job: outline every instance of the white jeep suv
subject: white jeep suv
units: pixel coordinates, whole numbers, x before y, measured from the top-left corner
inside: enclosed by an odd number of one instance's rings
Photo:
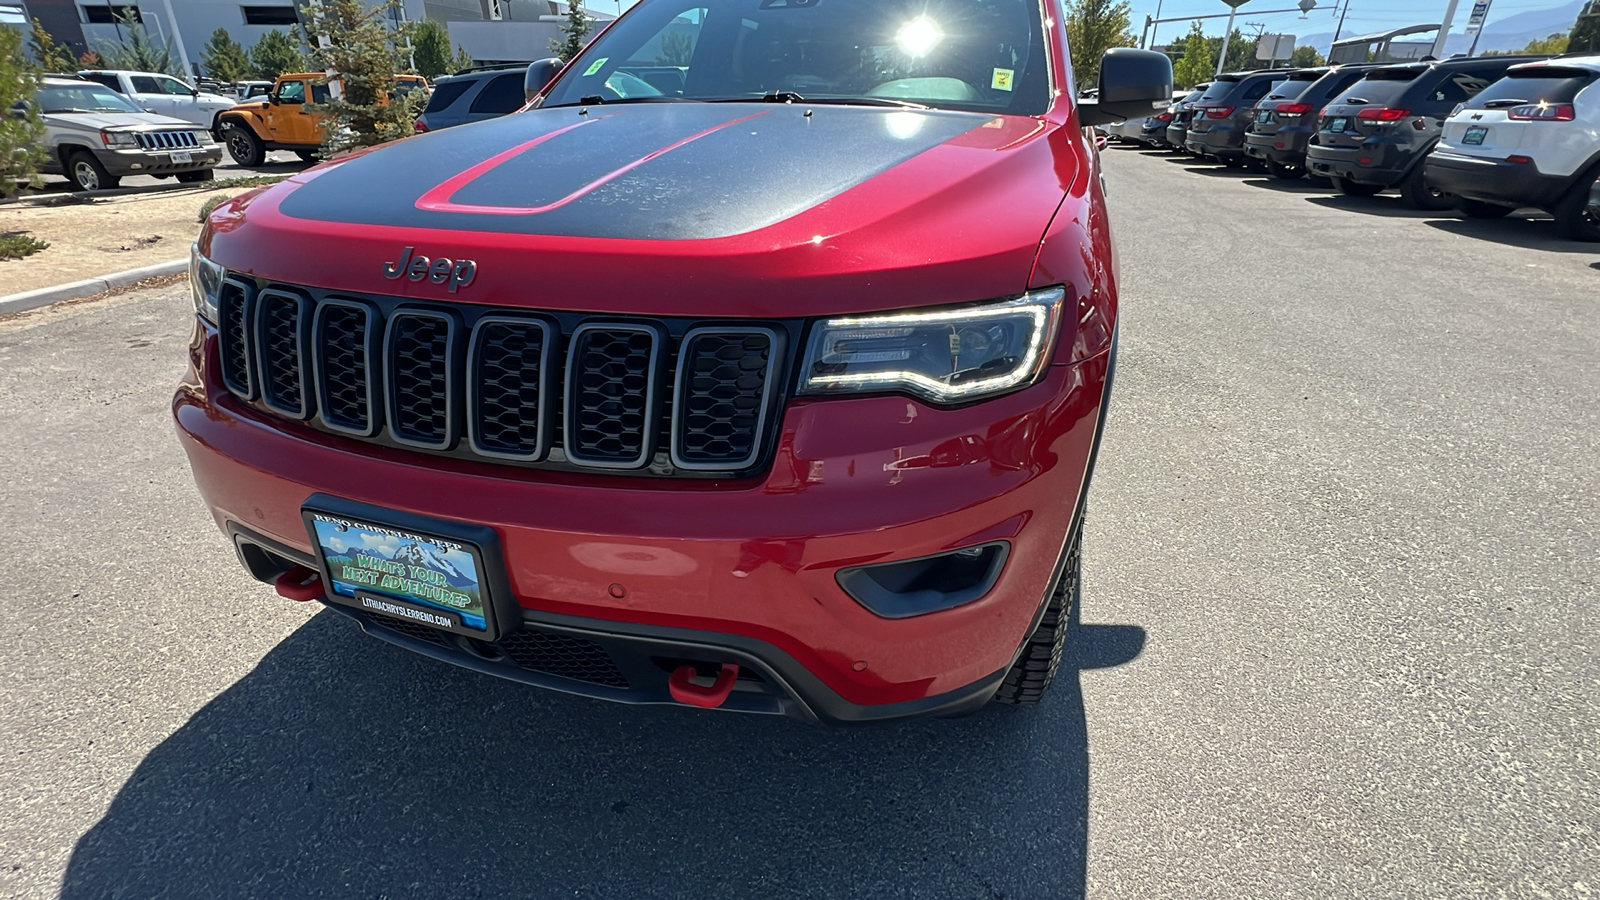
[[[1426,181],[1455,197],[1456,208],[1473,218],[1500,218],[1526,205],[1552,213],[1564,237],[1600,243],[1600,221],[1589,208],[1590,193],[1600,175],[1600,55],[1559,58],[1512,67],[1502,78],[1458,108],[1446,122],[1441,140],[1426,161]]]

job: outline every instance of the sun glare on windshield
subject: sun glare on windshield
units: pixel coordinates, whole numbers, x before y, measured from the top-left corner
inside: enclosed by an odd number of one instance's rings
[[[936,22],[924,15],[911,20],[902,26],[897,33],[895,39],[898,46],[903,52],[912,57],[917,58],[925,56],[932,51],[945,36],[943,31]]]

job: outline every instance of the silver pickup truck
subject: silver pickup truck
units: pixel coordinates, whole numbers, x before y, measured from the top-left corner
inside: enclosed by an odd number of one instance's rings
[[[82,190],[91,191],[115,188],[123,176],[144,174],[160,178],[175,176],[181,182],[199,182],[211,180],[222,151],[206,129],[182,120],[144,112],[118,94],[98,84],[74,78],[48,77],[41,79],[36,98],[46,129],[45,140],[50,153],[39,169],[44,174],[64,174]]]

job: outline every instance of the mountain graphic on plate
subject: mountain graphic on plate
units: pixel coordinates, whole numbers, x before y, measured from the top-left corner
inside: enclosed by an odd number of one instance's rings
[[[393,561],[410,565],[419,566],[444,575],[451,586],[458,588],[472,588],[476,586],[475,580],[470,573],[466,573],[445,558],[436,547],[418,542],[412,542],[400,548],[392,557]]]

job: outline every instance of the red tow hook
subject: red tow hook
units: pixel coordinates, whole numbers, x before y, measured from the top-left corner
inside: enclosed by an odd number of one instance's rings
[[[738,676],[739,668],[736,664],[724,663],[713,685],[706,687],[695,685],[692,680],[697,676],[696,668],[691,665],[680,666],[670,675],[669,688],[672,697],[680,703],[708,709],[717,708],[725,702],[731,693]]]
[[[298,602],[303,602],[315,600],[323,596],[325,592],[319,572],[303,566],[296,566],[278,577],[274,583],[275,589],[280,596]]]

